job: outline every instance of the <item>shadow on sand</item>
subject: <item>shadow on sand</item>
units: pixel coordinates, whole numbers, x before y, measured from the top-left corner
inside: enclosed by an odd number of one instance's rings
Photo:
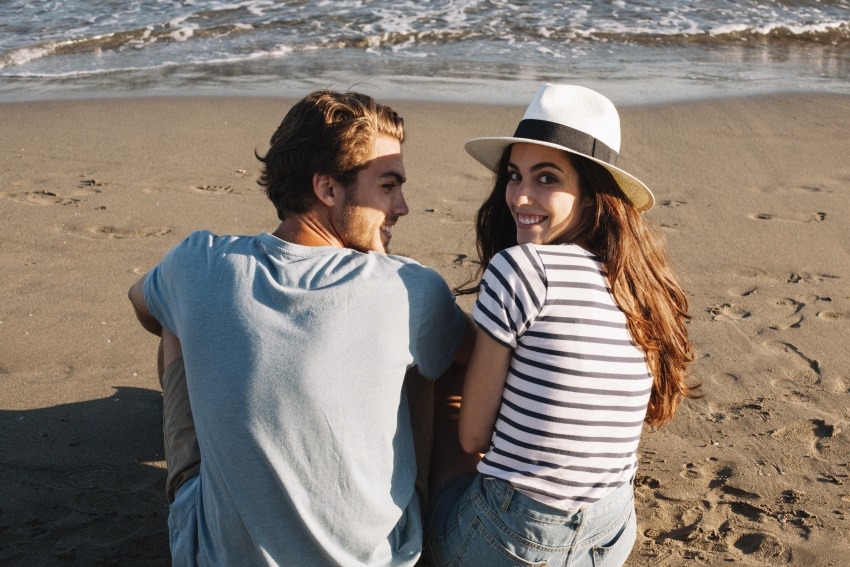
[[[167,530],[167,505],[164,493],[165,474],[162,444],[162,397],[159,391],[119,386],[111,397],[41,409],[21,411],[0,410],[0,565],[170,565]]]

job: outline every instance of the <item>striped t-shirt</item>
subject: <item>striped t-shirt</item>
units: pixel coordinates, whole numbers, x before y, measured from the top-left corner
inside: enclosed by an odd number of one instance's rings
[[[495,255],[482,278],[480,295],[472,312],[477,325],[498,342],[514,350],[490,447],[477,469],[483,474],[503,479],[537,499],[560,509],[574,509],[596,501],[630,480],[638,466],[636,453],[653,381],[642,350],[634,344],[626,325],[626,317],[613,300],[601,259],[576,245],[526,245],[509,248]]]

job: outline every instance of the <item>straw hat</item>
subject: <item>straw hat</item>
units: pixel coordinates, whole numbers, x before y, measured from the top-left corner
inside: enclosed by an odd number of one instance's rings
[[[601,94],[581,86],[545,84],[537,93],[512,137],[490,137],[476,138],[466,142],[465,149],[474,158],[492,171],[497,171],[499,161],[506,147],[517,142],[536,144],[556,148],[588,158],[606,168],[612,175],[627,197],[641,213],[648,210],[654,205],[654,196],[647,186],[633,176],[615,166],[619,152],[621,139],[619,115],[612,102]]]

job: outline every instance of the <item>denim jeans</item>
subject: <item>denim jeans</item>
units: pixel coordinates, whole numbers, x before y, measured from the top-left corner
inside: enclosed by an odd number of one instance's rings
[[[516,490],[508,482],[480,475],[455,478],[446,483],[433,498],[427,521],[429,559],[434,567],[495,567],[508,566],[619,567],[627,560],[636,538],[636,525],[633,486],[627,483],[599,501],[577,510],[565,511],[548,506]]]
[[[198,524],[196,508],[201,488],[201,478],[199,474],[188,479],[177,491],[175,501],[170,505],[169,510],[168,522],[170,545],[172,557],[172,567],[194,566],[198,543]]]

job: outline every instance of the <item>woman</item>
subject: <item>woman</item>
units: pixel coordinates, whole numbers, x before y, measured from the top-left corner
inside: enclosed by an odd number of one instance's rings
[[[668,267],[662,247],[641,216],[655,201],[646,185],[614,165],[620,146],[619,115],[608,98],[579,86],[547,85],[541,88],[512,137],[482,138],[467,141],[467,152],[497,174],[493,192],[478,211],[476,229],[483,276],[478,284],[460,291],[480,294],[472,312],[479,329],[463,390],[459,427],[460,443],[468,453],[484,453],[475,476],[456,477],[443,485],[433,498],[428,520],[430,556],[435,565],[623,565],[635,541],[633,480],[638,461],[636,453],[643,423],[656,428],[672,418],[682,397],[695,397],[685,375],[694,355],[686,327],[687,299]]]

